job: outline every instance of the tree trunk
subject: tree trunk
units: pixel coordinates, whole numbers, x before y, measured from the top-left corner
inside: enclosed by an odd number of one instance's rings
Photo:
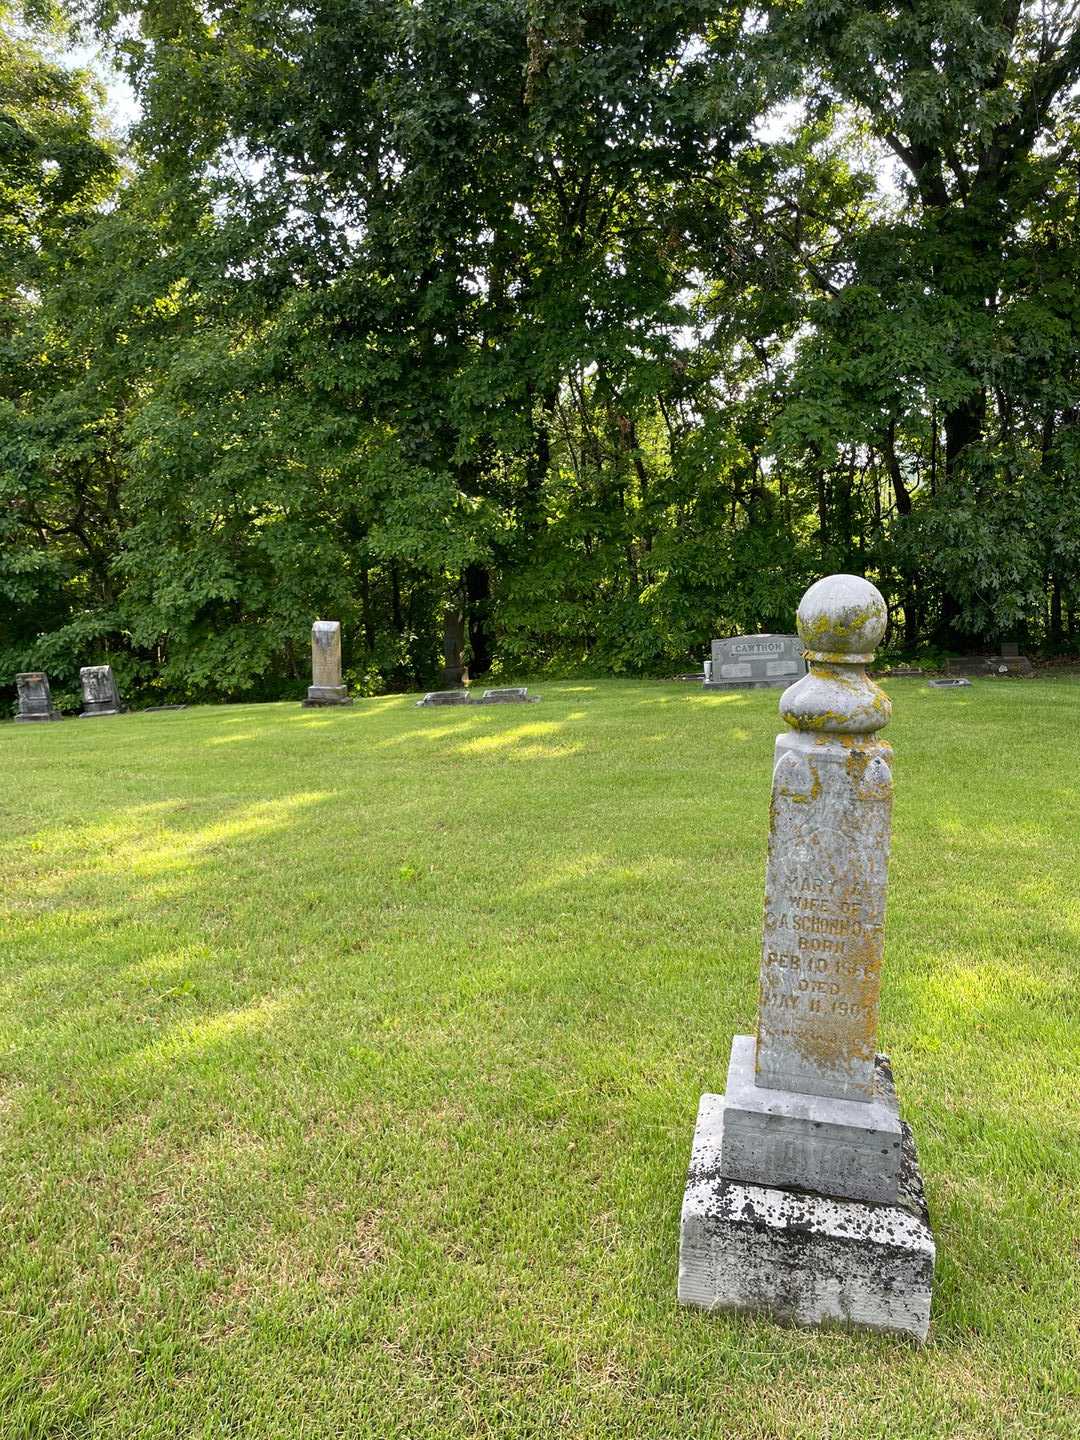
[[[464,649],[465,635],[465,617],[461,589],[457,587],[449,596],[444,609],[443,642],[444,655],[443,682],[446,688],[451,689],[459,687],[465,677]]]
[[[536,414],[534,386],[530,383],[527,388],[530,407],[533,443],[525,466],[525,495],[522,518],[522,530],[530,539],[539,529],[543,506],[543,488],[547,478],[551,460],[550,427],[556,411],[557,394],[555,390],[546,391],[541,399],[540,412]]]
[[[464,579],[467,609],[470,657],[469,672],[471,677],[486,674],[491,668],[492,652],[489,626],[490,616],[491,577],[488,569],[483,565],[471,564],[465,570]]]
[[[396,560],[390,562],[390,570],[392,617],[395,634],[400,637],[404,629],[401,598],[400,576]]]
[[[985,417],[986,399],[984,390],[976,390],[967,400],[944,416],[943,423],[945,438],[945,475],[947,483],[955,479],[963,454],[980,438]]]
[[[375,630],[372,612],[371,601],[370,573],[368,565],[364,564],[361,568],[361,588],[362,620],[366,649],[370,653],[375,649]]]
[[[1052,646],[1057,649],[1062,646],[1064,635],[1061,585],[1056,575],[1051,577],[1050,611],[1049,626],[1049,638]]]

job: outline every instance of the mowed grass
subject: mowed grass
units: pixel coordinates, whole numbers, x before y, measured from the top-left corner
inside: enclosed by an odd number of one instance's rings
[[[916,680],[893,682],[896,801],[881,1035],[921,1149],[940,1254],[930,1343],[924,1350],[866,1333],[806,1332],[675,1307],[679,1210],[699,1093],[722,1088],[732,1033],[753,1029],[776,692],[706,696],[692,686],[610,682],[541,685],[543,704],[456,712],[389,696],[330,713],[286,705],[224,707],[0,729],[0,863],[5,883],[0,978],[0,1432],[2,1437],[592,1437],[850,1440],[1075,1435],[1080,1427],[1080,1103],[1076,989],[1080,940],[1080,681],[1062,678],[933,692]]]

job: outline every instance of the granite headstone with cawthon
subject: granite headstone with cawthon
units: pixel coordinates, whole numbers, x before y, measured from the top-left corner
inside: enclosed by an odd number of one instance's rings
[[[797,635],[761,634],[713,640],[711,650],[711,659],[704,684],[705,690],[727,690],[769,688],[785,688],[807,673],[802,642]]]

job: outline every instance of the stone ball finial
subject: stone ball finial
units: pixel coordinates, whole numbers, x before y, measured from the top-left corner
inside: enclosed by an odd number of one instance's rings
[[[864,578],[846,574],[835,574],[817,581],[805,592],[797,611],[797,627],[810,661],[834,664],[864,665],[871,662],[887,625],[887,608],[883,598],[875,586]]]
[[[840,574],[820,579],[807,590],[797,610],[797,625],[811,669],[808,674],[787,689],[780,698],[780,711],[787,724],[797,731],[869,737],[889,723],[892,708],[886,693],[864,672],[886,627],[887,605],[876,587],[862,577]]]

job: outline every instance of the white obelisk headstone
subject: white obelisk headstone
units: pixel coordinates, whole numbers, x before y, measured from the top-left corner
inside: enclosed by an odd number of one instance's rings
[[[342,681],[341,638],[341,622],[317,620],[312,627],[311,645],[312,655],[312,683],[302,704],[306,707],[317,707],[350,705],[352,701]]]

